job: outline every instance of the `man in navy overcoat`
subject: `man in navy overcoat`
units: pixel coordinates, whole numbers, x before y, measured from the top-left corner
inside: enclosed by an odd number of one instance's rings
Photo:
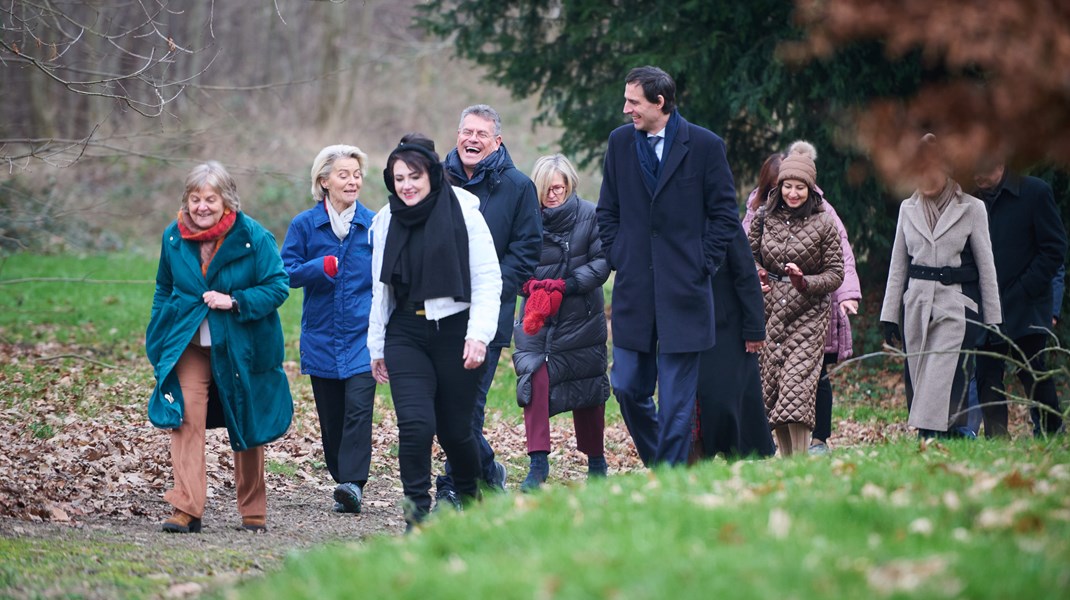
[[[686,464],[691,439],[700,353],[715,346],[715,326],[711,276],[723,262],[728,244],[740,227],[733,183],[723,140],[710,131],[685,121],[675,109],[675,81],[659,68],[649,66],[632,69],[626,78],[624,112],[633,122],[610,133],[597,212],[601,238],[607,259],[616,271],[612,300],[613,363],[610,380],[627,426],[644,464]],[[660,404],[656,410],[652,396],[657,384]]]

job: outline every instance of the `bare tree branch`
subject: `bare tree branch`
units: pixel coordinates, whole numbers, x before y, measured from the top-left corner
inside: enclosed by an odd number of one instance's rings
[[[967,323],[976,324],[1000,338],[1009,346],[1008,354],[972,349],[968,350],[954,349],[938,351],[932,350],[907,353],[900,349],[884,344],[882,350],[847,359],[828,369],[827,373],[829,377],[850,365],[877,358],[890,358],[898,361],[918,356],[947,354],[991,357],[1002,359],[1012,366],[1012,370],[1028,372],[1035,383],[1061,376],[1070,376],[1070,372],[1064,367],[1051,367],[1041,370],[1034,368],[1022,349],[997,327],[985,324],[968,318]],[[1038,402],[1024,395],[1016,394],[1005,389],[1000,392],[1006,400],[986,404],[991,406],[1010,405],[1022,405],[1048,414],[1061,416],[1064,421],[1070,421],[1070,406],[1061,411]],[[1052,344],[1039,352],[1040,355],[1070,356],[1070,350],[1061,346],[1057,337],[1048,328],[1039,328],[1046,332],[1052,340]],[[949,422],[973,409],[967,408],[950,415]],[[1056,364],[1055,360],[1048,360],[1047,364]]]

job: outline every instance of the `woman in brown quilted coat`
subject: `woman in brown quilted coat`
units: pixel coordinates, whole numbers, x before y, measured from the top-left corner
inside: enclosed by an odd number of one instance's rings
[[[830,294],[841,285],[845,273],[839,235],[834,219],[824,209],[824,202],[816,188],[816,165],[807,154],[793,153],[783,159],[778,176],[778,185],[750,227],[749,238],[765,296],[767,342],[759,360],[767,417],[783,456],[807,452],[815,420],[815,404],[830,310]]]

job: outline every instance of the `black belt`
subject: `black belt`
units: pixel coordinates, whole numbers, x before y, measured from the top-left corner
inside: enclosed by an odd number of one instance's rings
[[[767,272],[767,276],[769,280],[780,282],[787,281],[790,279],[787,275],[783,275],[771,272]]]
[[[954,283],[964,283],[978,280],[979,276],[976,267],[972,266],[962,267],[952,267],[948,266],[940,267],[933,267],[910,264],[908,270],[908,274],[911,278],[935,281],[945,285],[950,285]]]
[[[398,309],[406,312],[410,312],[419,315],[425,315],[426,313],[423,302],[406,302],[398,304]]]

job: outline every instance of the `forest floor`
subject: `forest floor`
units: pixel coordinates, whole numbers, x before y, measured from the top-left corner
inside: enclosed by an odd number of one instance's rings
[[[15,597],[193,596],[275,568],[290,553],[326,543],[361,543],[369,537],[402,534],[401,487],[397,474],[397,429],[388,398],[378,397],[373,434],[373,472],[366,488],[363,511],[357,515],[331,513],[333,484],[325,468],[316,416],[307,380],[297,374],[295,364],[287,363],[295,389],[295,419],[288,434],[265,448],[269,505],[268,530],[264,535],[242,532],[235,499],[232,453],[222,430],[209,430],[206,450],[209,496],[201,535],[168,535],[159,528],[172,509],[161,497],[171,483],[168,435],[148,424],[143,405],[151,390],[151,372],[140,358],[108,365],[81,347],[51,342],[38,344],[0,344],[0,397],[7,399],[0,413],[0,583],[0,595]],[[494,398],[488,416],[487,437],[509,469],[509,493],[515,493],[525,474],[526,458],[521,412],[502,398]],[[905,427],[894,419],[894,407],[875,413],[871,406],[860,412],[865,422],[853,421],[849,405],[839,413],[832,448],[843,448],[903,435]],[[583,482],[586,471],[585,457],[576,449],[570,418],[552,420],[551,486]],[[605,443],[611,476],[643,468],[611,398]],[[504,358],[498,374],[509,368]],[[435,456],[436,472],[443,456]]]

